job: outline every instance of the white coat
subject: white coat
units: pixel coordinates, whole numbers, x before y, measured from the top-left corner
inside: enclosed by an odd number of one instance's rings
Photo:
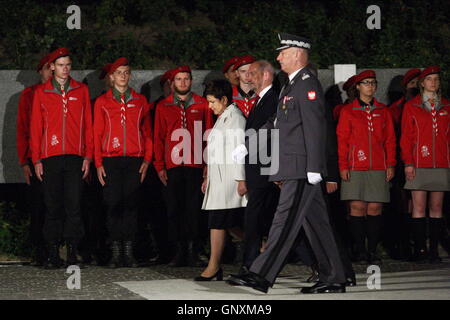
[[[230,209],[244,207],[247,205],[247,196],[240,197],[237,191],[238,181],[245,180],[245,175],[244,162],[238,164],[233,161],[231,155],[232,151],[238,146],[245,143],[245,126],[246,120],[239,109],[234,104],[230,104],[218,118],[208,137],[206,150],[207,156],[207,184],[202,209],[207,210]]]

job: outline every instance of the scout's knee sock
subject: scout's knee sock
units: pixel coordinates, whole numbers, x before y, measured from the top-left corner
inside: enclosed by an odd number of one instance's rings
[[[356,261],[365,260],[366,251],[365,248],[365,241],[366,233],[365,229],[366,219],[367,218],[363,217],[349,216],[349,228],[352,238],[354,251],[353,249],[353,260]]]
[[[368,249],[369,253],[373,253],[374,254],[376,253],[377,245],[378,245],[381,233],[382,220],[382,216],[380,215],[374,216],[368,215],[367,218],[367,231],[368,245]]]
[[[441,259],[439,259],[438,246],[439,241],[442,239],[444,232],[444,227],[443,218],[429,218],[430,241],[429,246],[429,257],[432,262],[437,262]]]
[[[412,236],[414,243],[414,260],[420,261],[425,259],[427,255],[426,244],[426,218],[425,217],[421,218],[411,218],[411,226]]]

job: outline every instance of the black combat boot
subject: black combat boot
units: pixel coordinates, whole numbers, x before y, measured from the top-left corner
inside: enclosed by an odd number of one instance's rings
[[[121,243],[118,241],[113,241],[111,245],[111,249],[112,255],[108,265],[109,268],[118,268],[122,267],[123,263],[122,265]]]
[[[45,269],[57,269],[61,267],[62,266],[62,262],[59,256],[59,243],[55,242],[53,242],[48,244],[48,257],[46,262],[44,266]]]
[[[134,257],[133,252],[133,242],[131,241],[124,241],[123,247],[124,249],[124,267],[138,268],[138,264]]]
[[[68,243],[67,246],[67,250],[66,267],[70,266],[71,265],[77,265],[81,268],[85,267],[84,266],[79,260],[77,256],[78,252],[77,247],[78,245],[74,243]]]
[[[206,265],[200,258],[198,254],[198,251],[193,241],[191,241],[188,243],[187,254],[187,262],[188,266],[195,267],[205,267]]]
[[[177,242],[175,250],[175,254],[172,260],[169,264],[170,267],[180,267],[187,266],[187,248],[186,244],[179,242]]]

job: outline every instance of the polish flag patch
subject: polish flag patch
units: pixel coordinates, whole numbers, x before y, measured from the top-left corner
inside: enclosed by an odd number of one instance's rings
[[[315,100],[316,98],[316,91],[308,91],[308,99],[311,100]]]

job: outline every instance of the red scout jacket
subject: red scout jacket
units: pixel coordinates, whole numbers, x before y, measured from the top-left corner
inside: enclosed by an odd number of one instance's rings
[[[340,105],[336,105],[333,110],[333,119],[336,121],[340,120],[339,119],[340,113],[342,110],[342,108],[347,104],[338,104]]]
[[[401,98],[390,105],[389,108],[388,108],[392,115],[395,126],[397,127],[401,125],[401,120],[403,109],[403,107],[405,103],[405,97],[403,97]]]
[[[405,165],[413,165],[417,168],[450,168],[450,101],[442,97],[440,105],[433,116],[432,112],[426,109],[422,102],[422,96],[418,95],[406,103],[403,110],[402,123],[402,133],[400,143],[402,155],[402,159]]]
[[[115,98],[111,89],[96,99],[94,110],[94,134],[95,166],[98,168],[102,166],[103,157],[115,157],[119,156],[136,157],[144,157],[145,161],[151,162],[152,156],[151,122],[149,110],[150,106],[144,96],[130,88],[130,95],[124,99],[124,105]]]
[[[256,100],[256,94],[255,94],[250,98],[243,97],[239,92],[239,91],[237,86],[233,86],[233,101],[238,107],[242,112],[247,119],[249,117],[248,116],[253,107]]]
[[[395,132],[392,117],[390,113],[384,104],[380,103],[374,99],[372,111],[368,112],[365,108],[360,105],[359,99],[355,98],[352,103],[348,104],[342,109],[337,127],[339,166],[340,170],[348,169],[353,170],[385,170],[389,167],[395,166],[396,162],[395,156],[396,150]]]
[[[30,136],[30,128],[33,99],[34,92],[40,83],[24,89],[21,93],[19,100],[17,120],[16,125],[17,130],[16,133],[16,139],[17,151],[20,165],[23,166],[27,164],[29,159],[31,159]]]
[[[82,156],[87,159],[91,160],[93,156],[92,114],[88,88],[85,84],[76,81],[70,78],[69,83],[65,91],[65,98],[60,91],[53,86],[52,78],[45,83],[37,87],[33,99],[31,122],[30,130],[31,134],[31,143],[32,159],[33,163],[37,163],[42,159],[53,156],[70,154]]]
[[[203,142],[203,135],[205,131],[213,127],[213,120],[211,110],[209,109],[207,100],[202,97],[192,93],[192,97],[185,109],[174,102],[174,94],[172,94],[158,103],[156,107],[154,138],[154,166],[157,172],[162,170],[180,166],[184,166],[200,168],[204,168],[203,157],[203,150],[205,146],[205,142]],[[172,134],[176,129],[188,129],[191,138],[190,159],[189,163],[183,162],[179,164],[174,163],[172,159],[172,152],[173,154],[189,158],[189,156],[182,153],[180,142],[184,140],[178,136],[171,140]],[[201,121],[201,131],[196,132],[198,141],[194,144],[195,137],[194,134],[194,121]],[[194,151],[200,141],[202,141],[201,150]]]

